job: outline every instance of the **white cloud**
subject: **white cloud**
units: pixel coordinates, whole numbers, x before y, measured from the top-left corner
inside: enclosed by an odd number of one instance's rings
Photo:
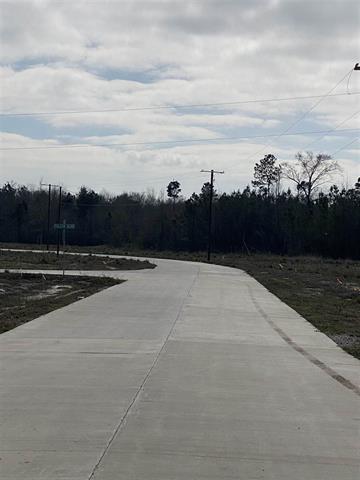
[[[351,0],[324,2],[241,0],[183,2],[177,1],[138,1],[14,1],[1,3],[1,51],[2,67],[0,71],[2,111],[32,112],[70,110],[97,110],[146,107],[158,105],[192,104],[324,94],[358,61],[359,51],[358,33],[359,6]],[[204,138],[280,132],[310,108],[317,99],[299,101],[249,104],[210,109],[168,110],[150,110],[36,117],[36,126],[31,124],[31,117],[12,119],[10,132],[3,135],[3,146],[46,145],[67,141],[107,144]],[[53,182],[97,183],[113,181],[112,169],[120,165],[124,176],[116,178],[119,190],[134,176],[140,175],[144,184],[164,175],[188,175],[202,166],[230,169],[230,173],[221,180],[225,188],[234,188],[234,177],[243,186],[251,180],[253,164],[263,143],[284,159],[291,158],[295,152],[312,141],[313,136],[250,140],[226,145],[176,145],[158,149],[146,145],[128,150],[101,148],[32,151],[18,150],[1,152],[2,178],[34,183],[46,174]],[[359,96],[327,98],[293,131],[332,129],[360,109]],[[358,152],[353,146],[340,152],[350,180],[360,175]],[[337,150],[353,137],[326,136],[313,147]],[[348,85],[351,92],[360,91],[360,75],[354,72]],[[353,116],[341,128],[359,128],[359,117]],[[346,80],[335,91],[346,92]],[[30,138],[35,127],[37,139]]]

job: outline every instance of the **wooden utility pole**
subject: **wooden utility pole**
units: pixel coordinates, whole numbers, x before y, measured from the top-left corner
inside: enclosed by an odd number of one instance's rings
[[[210,174],[210,182],[209,203],[208,228],[208,244],[207,261],[210,262],[211,260],[212,238],[212,214],[213,196],[213,192],[214,174],[224,174],[224,171],[216,171],[212,169],[210,170],[201,170],[201,172],[211,173]]]
[[[48,199],[47,218],[47,232],[46,239],[47,247],[47,251],[49,250],[50,234],[50,223],[51,203],[51,189],[52,185],[50,184],[48,184],[40,183],[40,187],[44,186],[48,186]]]
[[[48,203],[47,222],[47,251],[49,250],[50,232],[50,220],[51,202],[51,184],[49,184],[48,187]]]
[[[46,240],[47,244],[47,251],[49,251],[50,239],[50,227],[51,207],[51,191],[52,187],[58,188],[62,189],[59,185],[49,184],[40,183],[40,187],[45,186],[49,187],[48,188],[48,200],[47,219],[47,236]]]
[[[58,224],[60,224],[61,209],[62,193],[62,186],[59,186],[59,192],[58,211]],[[60,230],[58,230],[57,239],[57,256],[59,256],[60,240]]]

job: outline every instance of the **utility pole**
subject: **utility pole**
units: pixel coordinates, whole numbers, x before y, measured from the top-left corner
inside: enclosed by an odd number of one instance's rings
[[[49,187],[48,188],[48,200],[47,219],[47,240],[46,238],[47,244],[47,251],[49,250],[50,238],[50,225],[51,205],[51,191],[52,187],[62,188],[57,185],[52,184],[48,184],[40,183],[40,187],[45,186]]]
[[[47,235],[46,239],[47,245],[47,252],[49,249],[50,229],[50,222],[51,202],[51,189],[52,185],[50,184],[48,184],[40,183],[40,187],[44,186],[48,186],[48,200],[47,219]]]
[[[61,209],[62,191],[62,186],[59,186],[59,192],[58,211],[58,218],[57,223],[60,224]],[[60,230],[58,230],[57,237],[57,257],[59,256],[60,240]]]
[[[48,203],[47,222],[47,251],[49,251],[50,230],[50,220],[51,202],[51,184],[48,185],[49,190],[48,191]]]
[[[209,263],[211,259],[212,235],[212,212],[213,196],[213,192],[214,174],[224,174],[224,171],[216,171],[212,169],[210,170],[201,170],[201,172],[205,173],[210,173],[210,185],[209,206],[208,227],[208,246],[207,259]]]

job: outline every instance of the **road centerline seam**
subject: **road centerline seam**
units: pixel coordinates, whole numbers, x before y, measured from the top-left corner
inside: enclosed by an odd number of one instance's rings
[[[124,414],[117,425],[106,445],[106,446],[97,462],[93,468],[87,480],[92,480],[96,472],[99,468],[102,461],[106,455],[110,448],[117,435],[120,431],[127,417],[135,403],[139,397],[145,386],[152,372],[157,364],[164,349],[174,330],[176,324],[179,319],[182,312],[185,304],[190,295],[190,293],[199,277],[200,270],[200,266],[198,266],[197,271],[192,282],[190,286],[187,290],[185,295],[181,303],[177,314],[175,319],[172,324],[168,333],[148,372],[145,376],[141,384],[130,403]]]

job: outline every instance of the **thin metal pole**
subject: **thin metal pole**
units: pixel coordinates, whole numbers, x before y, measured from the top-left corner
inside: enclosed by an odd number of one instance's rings
[[[50,236],[50,220],[51,202],[51,184],[49,184],[48,187],[48,203],[47,222],[47,250],[49,250]]]
[[[61,208],[62,191],[62,187],[60,185],[59,190],[59,195],[58,212],[58,224],[60,224]],[[60,240],[60,229],[58,229],[57,238],[57,256],[59,256]]]
[[[66,238],[66,219],[64,219],[63,222],[64,227],[63,230],[63,253],[65,254]]]

